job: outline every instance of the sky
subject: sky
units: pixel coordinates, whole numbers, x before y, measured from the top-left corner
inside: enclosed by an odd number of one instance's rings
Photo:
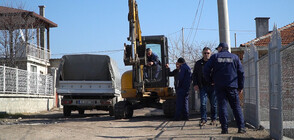
[[[85,53],[104,54],[108,55],[116,61],[121,72],[130,69],[130,66],[124,66],[123,61],[123,51],[112,51],[115,50],[123,50],[124,43],[131,44],[127,40],[129,29],[127,17],[128,11],[128,0],[0,0],[0,6],[15,5],[24,5],[25,10],[33,11],[39,13],[38,5],[45,5],[45,17],[58,24],[58,28],[50,28],[50,40],[51,58],[60,58],[64,55],[69,54]],[[181,29],[184,28],[184,40],[189,44],[200,44],[204,42],[214,42],[219,43],[218,24],[217,0],[137,0],[139,12],[139,17],[142,31],[142,35],[164,35],[168,37],[170,41],[180,39],[182,34]],[[269,26],[271,31],[275,23],[278,28],[294,22],[294,0],[228,0],[228,4],[231,46],[235,48],[235,43],[234,34],[236,33],[236,42],[237,46],[247,42],[255,38],[255,17],[270,17]]]

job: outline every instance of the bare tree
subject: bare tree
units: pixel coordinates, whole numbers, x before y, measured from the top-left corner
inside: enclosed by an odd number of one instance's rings
[[[212,49],[212,53],[214,50],[215,47],[216,49],[216,42],[210,41],[212,42],[202,42],[198,44],[189,44],[185,43],[183,48],[180,37],[176,39],[172,40],[170,39],[169,41],[170,45],[169,52],[169,56],[171,64],[172,64],[176,62],[178,58],[183,57],[188,65],[193,68],[195,62],[200,59],[202,58],[202,50],[204,47],[208,47]],[[184,51],[183,50],[184,47]],[[184,52],[184,54],[182,53]]]
[[[25,53],[26,45],[29,41],[33,41],[36,33],[35,29],[33,29],[34,23],[35,23],[35,19],[31,16],[30,12],[24,12],[26,13],[18,12],[13,12],[9,13],[4,11],[0,11],[0,28],[1,26],[0,35],[0,53],[1,63],[11,67],[15,67],[17,63],[17,59],[23,57],[24,53]],[[16,11],[20,9],[22,10],[24,6],[19,4],[15,9]],[[12,4],[9,6],[5,6],[8,7],[13,8]]]

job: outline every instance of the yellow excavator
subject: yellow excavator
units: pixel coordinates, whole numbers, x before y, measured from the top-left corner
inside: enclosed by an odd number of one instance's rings
[[[167,38],[163,35],[151,36],[141,36],[141,31],[138,13],[138,8],[136,0],[128,0],[129,11],[128,15],[129,27],[129,35],[128,40],[132,43],[129,45],[124,44],[124,64],[127,66],[132,66],[132,70],[124,72],[121,79],[121,94],[124,101],[117,102],[114,109],[114,114],[116,119],[129,118],[133,117],[133,110],[148,107],[163,109],[165,116],[170,117],[174,116],[175,110],[175,94],[173,88],[169,87],[169,69],[165,67],[168,62],[168,42]],[[152,67],[147,70],[145,69],[147,62],[146,50],[147,48],[151,49],[153,53],[157,54],[160,62],[158,67],[160,70],[155,79],[154,75],[157,71]],[[149,74],[148,78],[145,77],[144,74]]]

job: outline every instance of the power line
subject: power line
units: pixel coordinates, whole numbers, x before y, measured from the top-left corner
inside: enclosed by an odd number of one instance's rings
[[[123,49],[120,49],[116,50],[110,50],[98,51],[84,52],[69,53],[64,53],[50,54],[53,55],[68,55],[83,54],[94,54],[105,53],[109,53],[107,54],[112,53],[114,53],[124,51]]]
[[[212,29],[214,28],[208,29],[210,28],[197,28],[199,29],[195,28],[185,28],[183,29],[195,30],[199,30],[214,31],[218,31],[218,29]],[[255,33],[255,30],[236,30],[232,29],[229,31],[240,32],[248,32]],[[168,34],[168,36],[175,34],[181,31],[182,30],[178,30],[178,31]]]
[[[199,29],[195,28],[185,28],[183,29],[197,30],[205,30],[218,31],[218,29],[214,29],[202,28],[197,28]],[[255,30],[235,30],[231,29],[230,31],[243,32],[255,32]]]
[[[194,27],[197,17],[198,13],[200,4],[201,4],[201,0],[199,0],[198,6],[197,7],[196,12],[194,16],[194,17],[191,28],[195,28]],[[192,33],[192,30],[190,30],[190,31],[187,38],[186,43],[188,42],[190,37]]]
[[[197,27],[193,38],[192,42],[193,44],[195,37],[196,39],[196,36],[198,29],[200,21],[202,14],[204,4],[204,0],[203,0],[201,9],[199,19],[197,25]]]

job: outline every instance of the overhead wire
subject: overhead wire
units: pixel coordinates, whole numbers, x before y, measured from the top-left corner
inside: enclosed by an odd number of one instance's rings
[[[204,0],[203,0],[202,5],[200,12],[199,20],[198,21],[195,33],[194,34],[193,40],[192,40],[191,44],[193,44],[194,40],[195,40],[198,29],[201,18],[204,5]]]
[[[118,52],[125,51],[123,49],[119,49],[117,50],[111,50],[97,51],[86,52],[82,52],[68,53],[64,53],[50,54],[53,55],[68,55],[83,54],[94,54],[105,53],[110,54]]]
[[[195,13],[194,18],[192,23],[191,28],[194,28],[198,13],[201,2],[201,0],[199,0],[199,2]],[[188,42],[193,31],[191,30],[190,30],[186,40],[185,43],[186,44]]]

